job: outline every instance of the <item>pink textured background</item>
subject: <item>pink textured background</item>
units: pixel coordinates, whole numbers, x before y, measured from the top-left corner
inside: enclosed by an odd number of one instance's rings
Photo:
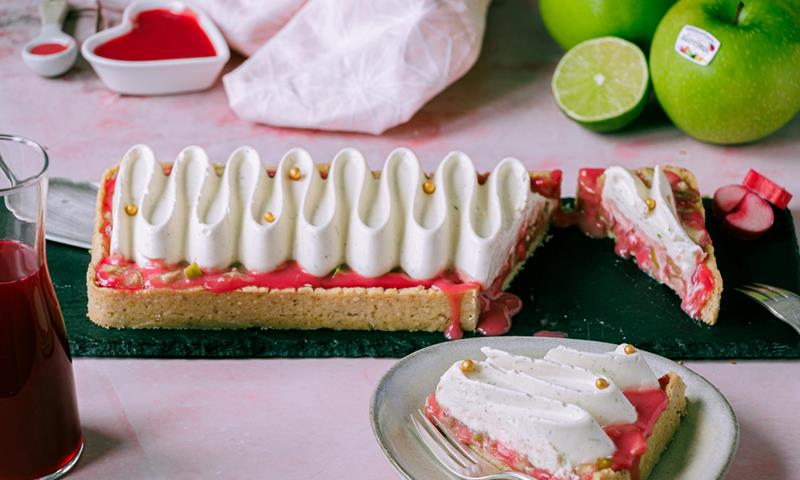
[[[204,93],[158,98],[121,97],[107,90],[84,62],[62,78],[49,80],[36,77],[21,63],[20,50],[38,28],[34,1],[8,0],[0,4],[0,131],[28,136],[46,145],[52,157],[52,174],[94,180],[134,143],[149,143],[163,160],[171,160],[185,145],[199,144],[221,162],[239,145],[253,145],[273,165],[289,147],[303,146],[320,162],[328,161],[342,147],[353,146],[363,150],[375,169],[395,146],[411,146],[429,168],[451,150],[464,150],[485,170],[505,156],[519,157],[530,169],[561,168],[565,173],[566,193],[571,193],[578,167],[618,164],[630,166],[667,162],[692,168],[698,176],[701,190],[708,194],[721,185],[739,182],[751,166],[800,193],[800,118],[765,141],[742,147],[718,147],[695,142],[677,130],[653,107],[631,130],[615,135],[595,135],[564,119],[553,103],[549,90],[549,78],[560,53],[543,31],[533,1],[497,0],[491,9],[482,58],[470,73],[427,105],[411,121],[379,137],[278,129],[241,122],[229,110],[220,84]],[[192,478],[373,479],[394,478],[372,437],[368,420],[368,402],[373,387],[395,360],[359,359],[183,361],[179,360],[77,359],[75,365],[87,450],[72,478]],[[729,479],[800,478],[798,399],[800,395],[799,362],[691,362],[687,364],[717,385],[733,404],[742,426],[741,445]],[[94,20],[88,16],[78,19],[78,36],[89,34]],[[791,203],[797,221],[798,199]]]

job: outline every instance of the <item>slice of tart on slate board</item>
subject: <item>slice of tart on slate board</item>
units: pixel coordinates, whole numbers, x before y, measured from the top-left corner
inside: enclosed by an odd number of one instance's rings
[[[621,257],[634,259],[639,268],[659,282],[667,285],[680,296],[682,309],[690,316],[712,326],[718,319],[723,284],[710,236],[706,228],[704,207],[694,175],[686,169],[669,166],[631,170],[616,166],[605,169],[582,169],[579,174],[577,201],[578,223],[588,236],[614,238],[615,252]]]

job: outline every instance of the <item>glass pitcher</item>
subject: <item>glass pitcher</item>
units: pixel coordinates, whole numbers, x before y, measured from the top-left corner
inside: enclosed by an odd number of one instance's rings
[[[44,219],[46,206],[48,155],[41,146],[25,138],[0,134],[0,480],[10,480],[42,478],[53,479],[63,475],[77,462],[83,447],[76,399],[71,360],[64,322],[46,264]]]

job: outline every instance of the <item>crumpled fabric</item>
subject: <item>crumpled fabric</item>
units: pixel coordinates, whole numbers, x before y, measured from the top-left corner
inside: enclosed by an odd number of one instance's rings
[[[222,79],[232,110],[243,119],[275,126],[358,132],[377,134],[407,121],[429,100],[467,72],[478,58],[485,28],[485,19],[490,0],[340,0],[193,0],[218,24],[233,48],[252,56]]]

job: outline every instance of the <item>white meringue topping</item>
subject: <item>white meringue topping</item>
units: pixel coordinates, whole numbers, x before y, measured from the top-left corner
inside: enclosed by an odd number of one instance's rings
[[[572,470],[578,466],[612,456],[616,446],[601,427],[634,423],[637,419],[636,409],[624,395],[623,390],[660,388],[659,382],[639,351],[626,355],[624,343],[614,351],[605,353],[588,353],[560,346],[552,349],[541,359],[518,356],[500,350],[482,348],[486,361],[474,361],[475,368],[467,373],[461,370],[461,362],[454,363],[442,376],[437,386],[435,396],[438,403],[448,414],[476,433],[482,433],[525,456],[532,465],[564,478],[572,478]],[[607,381],[599,386],[596,382],[600,377]]]
[[[550,201],[531,191],[528,171],[517,159],[507,158],[500,162],[484,184],[479,184],[473,163],[464,153],[452,152],[442,161],[432,178],[436,190],[427,194],[422,187],[427,178],[414,154],[406,149],[397,149],[389,155],[379,179],[371,173],[363,156],[355,149],[344,149],[336,155],[324,180],[306,150],[292,149],[282,159],[273,177],[268,175],[257,153],[249,147],[238,148],[230,157],[221,176],[200,147],[188,147],[181,152],[167,176],[149,148],[141,145],[130,148],[119,167],[113,199],[110,253],[134,260],[141,265],[158,258],[169,263],[196,262],[205,269],[220,270],[239,262],[252,271],[268,272],[293,259],[307,272],[322,277],[343,263],[362,276],[377,277],[399,267],[413,279],[429,279],[451,268],[467,279],[487,286],[500,274],[504,263],[515,246],[519,230],[537,217]],[[139,214],[130,217],[125,211],[127,204],[137,205]],[[293,181],[289,172],[296,167],[301,177]],[[264,219],[271,212],[271,223]]]
[[[668,180],[661,167],[657,165],[654,169],[652,185],[649,189],[639,177],[629,170],[622,167],[614,166],[605,170],[602,192],[602,201],[604,205],[611,205],[614,211],[637,228],[653,241],[665,247],[667,255],[673,260],[680,270],[683,278],[691,278],[695,271],[699,262],[705,255],[703,249],[693,241],[683,226],[677,214],[674,196]],[[655,208],[650,211],[646,202],[649,197],[655,201]]]

